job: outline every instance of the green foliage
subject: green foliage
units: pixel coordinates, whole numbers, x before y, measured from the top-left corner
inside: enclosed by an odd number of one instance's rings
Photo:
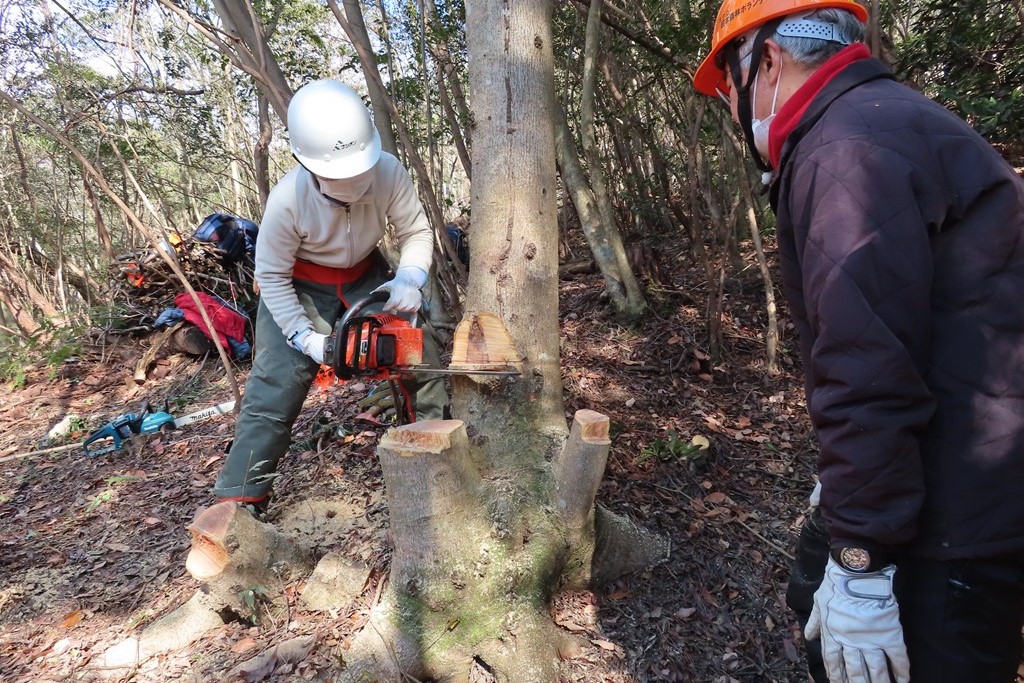
[[[116,494],[112,489],[108,488],[93,496],[89,497],[86,507],[86,513],[92,513],[100,506],[113,500]]]
[[[675,430],[670,429],[666,433],[665,439],[656,439],[642,450],[637,462],[641,463],[652,458],[656,458],[660,460],[687,459],[696,452],[700,451],[701,447],[681,438]]]
[[[9,389],[18,389],[24,387],[27,379],[25,368],[27,364],[26,358],[19,353],[11,353],[12,348],[8,345],[0,345],[0,381],[2,381],[7,385]]]
[[[993,143],[1016,143],[1024,134],[1024,25],[1019,14],[1019,4],[989,0],[926,0],[922,2],[900,2],[891,10],[890,21],[896,25],[911,26],[894,46],[897,70],[900,76],[914,83],[927,94],[959,114]]]
[[[6,336],[0,337],[0,380],[13,388],[23,387],[26,381],[26,371],[29,366],[42,364],[46,369],[50,379],[55,379],[65,362],[81,354],[80,329],[56,328],[51,324],[44,322],[36,336],[28,339]]]
[[[118,485],[134,483],[142,479],[134,475],[113,475],[105,479],[106,488],[93,496],[89,497],[86,507],[86,512],[93,512],[102,505],[116,500],[117,496],[117,489]]]
[[[47,366],[49,370],[49,377],[51,380],[57,377],[61,366],[68,360],[80,354],[81,352],[81,345],[77,338],[73,340],[69,339],[59,343],[54,346],[52,352],[44,357]]]
[[[244,589],[238,592],[238,597],[241,602],[248,610],[248,614],[242,616],[254,624],[258,624],[261,611],[272,604],[266,590],[263,586],[253,586]]]

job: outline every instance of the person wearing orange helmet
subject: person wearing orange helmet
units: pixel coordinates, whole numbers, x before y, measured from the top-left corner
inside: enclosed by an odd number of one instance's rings
[[[800,337],[808,410],[820,444],[814,506],[799,538],[787,599],[804,626],[811,676],[819,683],[933,682],[1006,683],[1014,679],[1020,659],[1024,588],[1024,378],[1024,182],[1001,156],[964,121],[918,92],[899,83],[863,44],[867,11],[853,0],[724,0],[713,28],[711,50],[693,75],[696,89],[726,100],[763,175],[776,218],[782,286]]]

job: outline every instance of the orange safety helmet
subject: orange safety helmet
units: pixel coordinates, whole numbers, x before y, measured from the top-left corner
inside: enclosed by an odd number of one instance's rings
[[[729,91],[724,71],[719,65],[718,55],[732,40],[773,19],[796,13],[826,8],[837,8],[849,10],[863,22],[867,21],[867,11],[864,6],[853,0],[724,0],[716,18],[712,35],[711,51],[699,66],[694,76],[694,84],[697,90],[705,94],[715,96]]]

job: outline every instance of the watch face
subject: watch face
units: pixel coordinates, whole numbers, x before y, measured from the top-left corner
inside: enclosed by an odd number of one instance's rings
[[[870,565],[871,557],[866,549],[854,547],[841,548],[839,555],[840,562],[847,570],[858,572],[866,571]]]

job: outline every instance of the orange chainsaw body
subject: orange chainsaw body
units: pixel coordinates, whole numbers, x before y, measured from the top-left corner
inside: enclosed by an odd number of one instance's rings
[[[387,379],[400,375],[403,368],[411,368],[423,365],[423,330],[401,317],[384,312],[347,320],[338,335],[343,347],[338,355],[338,366],[333,369],[342,378]]]

